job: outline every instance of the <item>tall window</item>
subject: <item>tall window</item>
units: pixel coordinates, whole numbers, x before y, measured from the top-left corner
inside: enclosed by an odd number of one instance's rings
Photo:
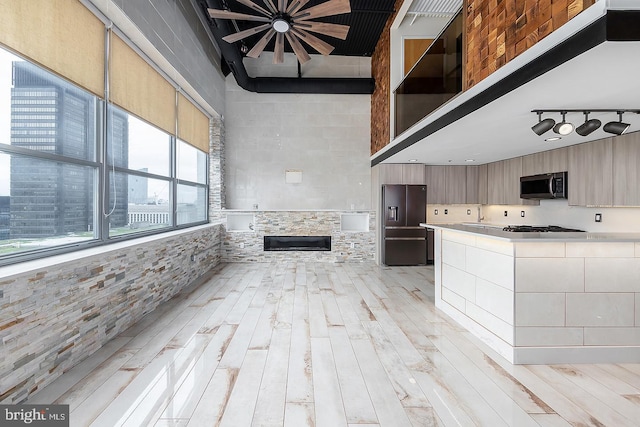
[[[208,154],[111,104],[51,73],[5,50],[0,48],[0,264],[37,256],[47,252],[73,249],[139,235],[166,231],[207,221],[208,167]]]
[[[205,220],[207,217],[207,208],[208,204],[207,195],[207,174],[208,168],[207,155],[203,152],[190,145],[178,140],[177,143],[177,176],[178,180],[177,191],[177,223],[181,225]]]
[[[102,103],[94,96],[18,57],[0,49],[0,259],[4,255],[94,240],[99,238],[95,227],[98,220],[95,199],[97,191],[99,165],[96,161],[97,129]]]

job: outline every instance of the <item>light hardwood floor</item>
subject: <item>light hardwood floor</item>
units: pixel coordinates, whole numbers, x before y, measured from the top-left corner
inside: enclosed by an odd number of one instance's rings
[[[229,264],[220,266],[211,281],[181,293],[34,396],[28,403],[69,403],[72,426],[291,426],[295,427],[384,426],[636,426],[640,425],[640,364],[512,366],[440,312],[433,305],[433,269],[429,267],[380,267],[370,264],[292,263],[282,264]]]

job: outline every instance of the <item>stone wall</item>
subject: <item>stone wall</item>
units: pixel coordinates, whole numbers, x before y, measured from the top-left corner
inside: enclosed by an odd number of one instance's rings
[[[209,221],[216,222],[220,220],[219,214],[220,210],[226,208],[226,191],[224,175],[225,161],[225,134],[224,123],[222,119],[218,117],[214,117],[210,122],[210,138],[209,161]]]
[[[237,211],[223,213],[224,221],[228,215],[241,214],[254,214],[253,231],[231,231],[225,226],[226,232],[222,246],[221,255],[223,262],[264,262],[298,260],[326,262],[357,262],[372,261],[375,253],[375,234],[376,220],[375,211]],[[305,236],[303,235],[326,236],[331,236],[331,251],[263,251],[264,236]],[[341,231],[340,220],[341,213],[369,213],[369,231],[363,232],[353,232]]]
[[[593,0],[465,0],[466,22],[466,58],[463,87],[467,89],[473,86],[564,24],[585,9],[596,2]]]
[[[140,239],[136,243],[124,242],[36,261],[0,268],[0,353],[4,356],[0,360],[0,404],[22,403],[30,395],[50,383],[70,368],[91,355],[103,345],[191,283],[206,279],[209,273],[220,261],[221,225],[217,224]]]

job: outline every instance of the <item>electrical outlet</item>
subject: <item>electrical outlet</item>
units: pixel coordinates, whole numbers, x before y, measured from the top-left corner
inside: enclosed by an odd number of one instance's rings
[[[508,212],[506,209],[504,212],[504,216],[507,217],[508,216]]]
[[[239,243],[239,248],[243,249],[245,246],[245,244],[243,243]]]
[[[525,211],[521,211],[520,214],[521,217],[525,217]]]
[[[595,222],[602,222],[602,214],[600,213],[596,213],[595,216]]]
[[[438,215],[438,209],[435,209],[434,211],[434,215]]]
[[[196,255],[194,254],[193,253],[190,257],[190,261],[193,262],[197,261],[196,260]]]
[[[354,242],[350,243],[351,250],[352,249],[356,248],[355,247],[355,243]]]
[[[449,214],[448,213],[448,209],[445,209],[444,212],[445,215]]]

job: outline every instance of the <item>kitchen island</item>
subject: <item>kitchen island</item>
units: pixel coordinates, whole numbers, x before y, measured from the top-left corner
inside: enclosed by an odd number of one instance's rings
[[[527,233],[509,232],[492,226],[468,225],[420,224],[435,231],[435,305],[514,364],[589,363],[611,363],[640,362],[640,233],[581,233],[577,232],[555,233]]]

